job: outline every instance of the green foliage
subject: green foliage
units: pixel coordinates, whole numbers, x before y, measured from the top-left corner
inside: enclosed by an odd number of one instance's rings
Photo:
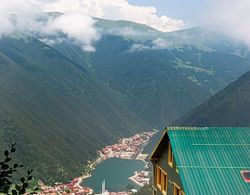
[[[34,194],[40,189],[36,188],[32,189],[30,186],[30,183],[33,178],[31,174],[32,174],[33,170],[28,170],[27,172],[27,176],[22,177],[20,178],[18,184],[17,182],[12,180],[13,178],[14,173],[18,171],[23,165],[16,163],[12,163],[12,155],[16,150],[16,146],[15,142],[11,147],[10,151],[5,149],[4,154],[5,158],[4,160],[0,162],[0,193],[16,195],[19,194],[25,194],[29,189],[29,194]]]

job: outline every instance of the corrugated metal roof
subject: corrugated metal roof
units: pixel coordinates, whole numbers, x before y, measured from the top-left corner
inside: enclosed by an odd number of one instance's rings
[[[242,177],[240,171],[245,170],[250,170],[250,128],[224,128],[220,127],[204,128],[180,128],[176,127],[174,128],[168,128],[168,136],[169,136],[176,163],[179,171],[183,187],[186,194],[187,195],[203,194],[202,195],[211,194],[215,195],[218,194],[243,194],[241,195],[250,194],[250,183],[246,183]]]

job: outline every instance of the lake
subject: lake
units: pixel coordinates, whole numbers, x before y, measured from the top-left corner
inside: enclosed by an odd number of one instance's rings
[[[106,189],[109,191],[119,191],[125,189],[126,189],[127,184],[132,184],[136,187],[139,187],[128,179],[129,177],[133,176],[135,171],[142,170],[143,170],[145,164],[143,161],[135,160],[120,159],[116,158],[112,158],[107,160],[106,160],[101,163],[91,172],[92,176],[91,177],[84,180],[84,186],[92,188],[98,194],[101,190],[102,181],[105,180],[106,184]]]

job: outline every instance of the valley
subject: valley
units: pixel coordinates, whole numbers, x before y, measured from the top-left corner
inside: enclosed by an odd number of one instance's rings
[[[96,151],[113,143],[123,137],[129,137],[137,133],[142,133],[137,129],[162,129],[166,126],[174,123],[213,96],[250,69],[250,61],[247,48],[226,37],[203,28],[198,27],[170,33],[164,33],[136,23],[123,21],[99,20],[95,24],[102,29],[100,39],[93,44],[95,52],[84,51],[77,43],[64,37],[62,41],[51,44],[45,41],[46,37],[35,34],[27,34],[17,33],[7,36],[3,36],[0,40],[0,139],[1,144],[0,153],[14,141],[17,142],[18,151],[15,158],[29,169],[34,169],[34,177],[43,181],[48,185],[52,185],[56,182],[65,182],[82,174],[82,165],[96,161]],[[148,31],[143,35],[133,36],[110,32],[109,29],[123,30],[125,25],[137,32]],[[110,153],[111,156],[124,155],[131,157],[129,153],[120,154]],[[218,47],[217,42],[219,40],[224,43]]]

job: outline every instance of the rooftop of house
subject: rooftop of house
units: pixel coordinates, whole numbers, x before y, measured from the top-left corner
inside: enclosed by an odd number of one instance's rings
[[[250,183],[243,179],[242,171],[250,171],[250,128],[224,127],[168,127],[163,135],[161,140],[152,155],[151,160],[159,157],[159,152],[157,148],[164,146],[167,138],[170,141],[175,161],[178,168],[182,184],[186,194],[250,194]]]

